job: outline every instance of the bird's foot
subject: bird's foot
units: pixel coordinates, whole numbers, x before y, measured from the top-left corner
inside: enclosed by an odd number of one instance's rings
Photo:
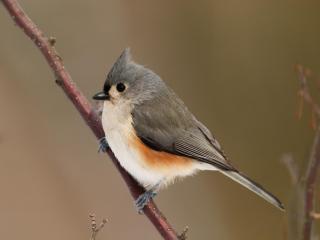
[[[100,139],[99,140],[99,144],[98,153],[104,152],[103,153],[107,152],[107,150],[109,147],[109,145],[105,137],[104,137]]]
[[[135,200],[135,204],[139,214],[142,214],[143,210],[143,209],[153,197],[155,197],[157,193],[156,192],[152,190],[149,190],[147,191],[142,194]]]

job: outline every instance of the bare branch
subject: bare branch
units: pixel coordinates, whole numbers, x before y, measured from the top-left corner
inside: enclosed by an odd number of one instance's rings
[[[314,101],[310,93],[309,88],[307,82],[307,76],[310,75],[310,70],[307,69],[300,65],[297,65],[296,69],[298,73],[298,77],[300,85],[300,90],[299,88],[298,94],[301,98],[302,101],[304,101],[311,106],[312,110],[317,116],[318,120],[320,117],[320,108],[318,104]],[[304,107],[301,107],[301,115],[302,113],[302,108]],[[303,104],[299,106],[303,106]]]
[[[315,190],[316,182],[318,171],[320,164],[320,127],[317,127],[313,144],[310,156],[305,173],[300,179],[296,186],[296,190],[303,193],[303,204],[304,202],[302,221],[300,221],[302,225],[298,227],[301,228],[302,236],[304,240],[310,240],[312,236],[312,232],[314,216],[319,216],[314,214],[315,196]],[[307,77],[310,73],[310,71],[302,66],[300,64],[297,68],[299,79],[300,85],[299,96],[301,97],[301,101],[304,101],[311,106],[311,110],[314,118],[312,121],[320,120],[320,107],[314,100],[310,93],[309,88],[307,82]],[[302,107],[301,110],[302,113]]]
[[[305,174],[305,180],[306,178],[305,185],[305,215],[303,231],[304,240],[308,240],[311,239],[312,232],[313,222],[314,219],[311,217],[311,213],[314,212],[315,198],[315,188],[317,176],[318,171],[320,163],[320,128],[318,128],[316,134],[313,145],[306,173]]]
[[[93,109],[90,103],[78,88],[65,68],[61,58],[58,54],[54,47],[55,40],[52,38],[47,38],[43,33],[26,14],[16,0],[1,0],[7,10],[12,18],[16,25],[20,27],[24,32],[35,44],[45,58],[47,62],[50,66],[55,76],[56,81],[59,87],[60,86],[79,112],[82,117],[98,139],[101,139],[104,135],[99,116]],[[152,200],[144,209],[145,214],[163,237],[165,239],[178,239],[176,232],[159,210]],[[144,191],[138,184],[119,164],[119,163],[110,149],[108,149],[107,153],[121,174],[127,185],[134,199],[135,199]]]
[[[182,233],[178,235],[178,239],[181,240],[186,240],[187,238],[187,234],[189,230],[189,228],[187,225],[182,232]]]
[[[101,225],[97,226],[96,219],[96,218],[95,214],[91,214],[89,215],[91,222],[91,235],[90,240],[96,240],[96,237],[97,235],[102,229],[108,221],[104,218],[100,224]]]

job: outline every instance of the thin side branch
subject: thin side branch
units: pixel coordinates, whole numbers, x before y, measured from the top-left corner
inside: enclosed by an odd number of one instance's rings
[[[305,174],[302,178],[302,182],[304,179],[304,216],[302,232],[303,238],[305,240],[310,240],[312,235],[313,221],[316,218],[312,215],[315,211],[315,199],[316,195],[315,193],[316,181],[320,164],[320,127],[318,126],[316,130],[314,141]],[[312,113],[316,116],[318,121],[320,118],[320,109],[319,105],[315,102],[310,93],[307,83],[307,70],[301,66],[298,66],[297,68],[299,76],[300,85],[301,87],[299,93],[303,99],[300,100],[304,101],[311,106]]]
[[[299,178],[299,174],[298,167],[291,154],[287,153],[282,156],[281,161],[286,167],[291,178],[291,181],[293,185],[296,185],[298,182]]]
[[[178,235],[178,239],[181,240],[187,240],[187,234],[189,230],[189,228],[187,225],[182,232],[182,233]]]
[[[98,139],[104,137],[104,135],[99,116],[93,109],[90,103],[78,88],[65,68],[61,58],[56,51],[54,47],[55,42],[55,38],[47,38],[43,33],[26,14],[16,0],[1,0],[3,4],[9,13],[16,25],[20,27],[24,32],[34,43],[41,52],[54,73],[56,79],[56,83],[60,86],[79,112],[84,120]],[[163,237],[165,239],[172,240],[176,240],[178,239],[176,231],[171,226],[152,200],[144,209],[145,214]],[[119,164],[119,163],[110,149],[107,152],[109,156],[121,174],[127,185],[134,199],[135,199],[144,191],[137,183]]]
[[[320,108],[318,104],[314,101],[310,93],[309,88],[307,82],[307,75],[311,72],[307,69],[300,65],[299,64],[296,68],[298,73],[298,77],[300,85],[300,91],[299,89],[298,94],[301,98],[300,100],[302,101],[300,107],[301,105],[300,112],[299,116],[300,114],[301,116],[302,112],[303,101],[310,105],[312,109],[312,112],[314,112],[319,120],[320,118]]]
[[[102,230],[107,222],[108,222],[107,219],[104,218],[100,224],[99,223],[99,227],[96,222],[96,218],[95,214],[91,214],[89,215],[91,222],[91,235],[90,240],[96,240],[96,237],[98,233]]]

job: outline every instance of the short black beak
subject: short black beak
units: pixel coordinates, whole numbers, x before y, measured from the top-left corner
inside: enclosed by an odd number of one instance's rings
[[[100,92],[96,94],[93,96],[94,101],[95,100],[109,100],[110,96],[109,98],[109,95],[103,92]]]

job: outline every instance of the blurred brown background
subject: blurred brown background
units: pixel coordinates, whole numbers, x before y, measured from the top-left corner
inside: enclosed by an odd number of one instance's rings
[[[72,76],[84,93],[90,98],[101,87],[108,70],[123,49],[130,45],[135,60],[153,69],[177,92],[189,107],[216,135],[234,164],[275,194],[286,204],[290,197],[290,180],[286,170],[280,161],[282,154],[290,151],[302,166],[308,157],[314,131],[309,126],[309,112],[300,122],[295,119],[298,83],[292,66],[298,62],[310,67],[314,72],[319,73],[320,34],[319,29],[319,1],[236,1],[128,1],[66,1],[30,0],[20,2],[28,14],[48,35],[57,37],[56,46]],[[0,234],[2,239],[88,239],[90,234],[88,214],[94,212],[100,217],[106,217],[110,220],[98,239],[161,239],[150,223],[142,216],[137,214],[126,186],[106,155],[97,154],[97,141],[59,88],[55,86],[51,72],[36,48],[12,22],[2,5],[0,11],[1,42],[0,47],[0,188]],[[189,239],[237,239],[284,240],[285,215],[255,195],[217,173],[204,172],[176,184],[161,192],[155,200],[177,230],[182,230],[187,224],[190,228]]]

